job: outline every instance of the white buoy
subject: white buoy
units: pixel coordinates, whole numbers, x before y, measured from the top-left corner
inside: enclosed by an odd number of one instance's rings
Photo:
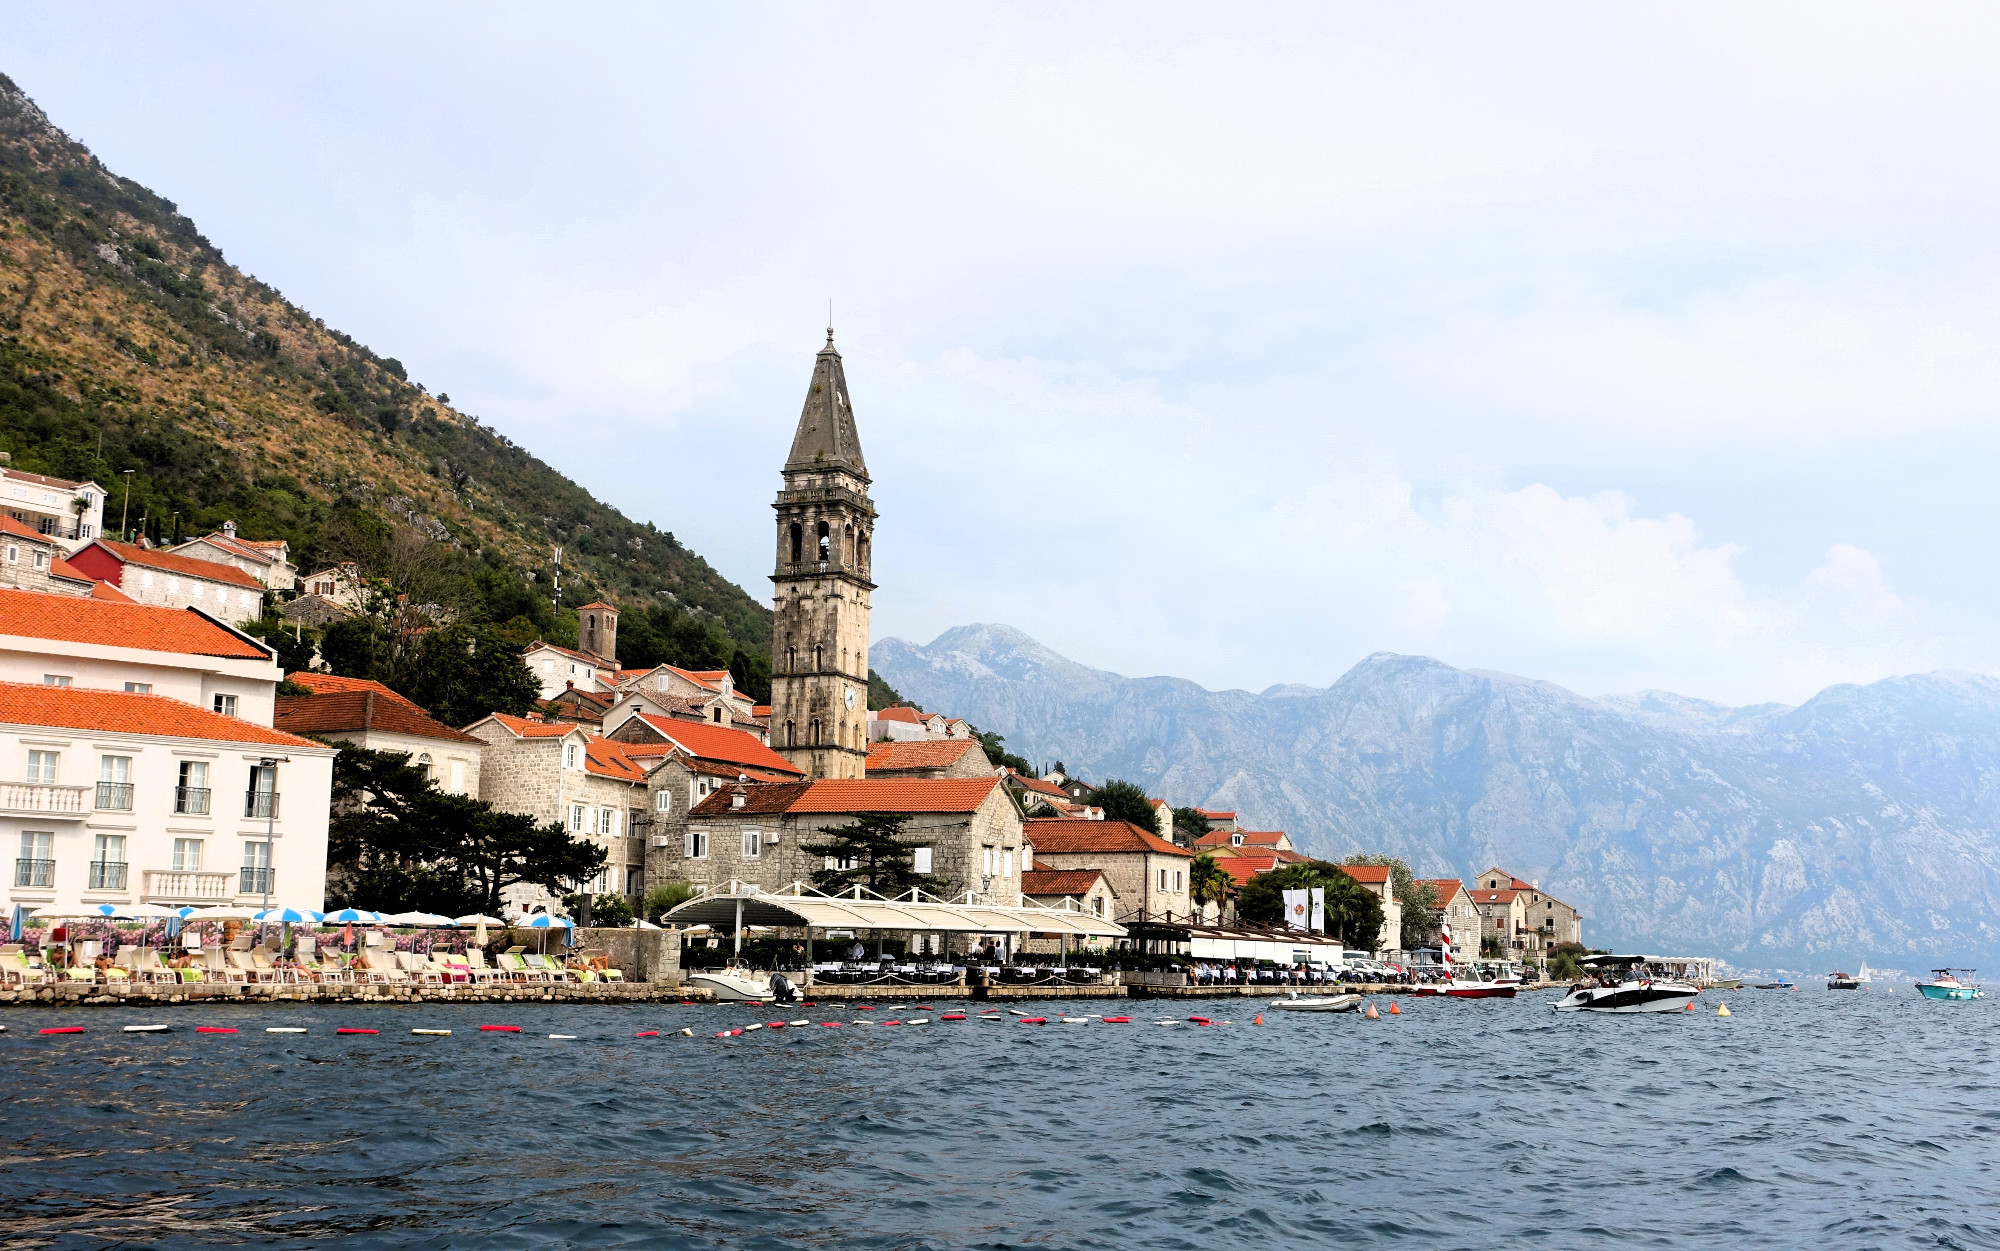
[[[163,1024],[145,1024],[141,1025],[128,1025],[123,1027],[123,1032],[140,1033],[170,1032],[170,1026]]]
[[[577,1036],[560,1034],[552,1034],[547,1036],[550,1040],[575,1040]]]
[[[754,1023],[743,1027],[743,1028],[746,1033],[764,1028],[763,1024]]]
[[[268,1034],[303,1034],[308,1033],[306,1029],[302,1027],[267,1027],[265,1031]]]
[[[692,1037],[694,1036],[693,1031],[689,1028],[683,1028],[680,1032],[683,1036]]]
[[[1718,1005],[1718,1009],[1716,1015],[1719,1017],[1730,1017],[1732,1014],[1725,1003]]]
[[[792,1026],[808,1026],[813,1023],[808,1019],[800,1019],[787,1023]]]
[[[452,1031],[448,1029],[411,1029],[412,1035],[435,1036],[450,1036]]]

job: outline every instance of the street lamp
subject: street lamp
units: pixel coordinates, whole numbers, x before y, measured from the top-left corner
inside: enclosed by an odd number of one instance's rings
[[[264,909],[268,911],[271,906],[271,898],[274,875],[274,832],[277,797],[275,782],[275,770],[278,764],[290,762],[287,757],[264,757],[259,760],[258,765],[262,776],[270,780],[267,807],[267,831],[265,863],[263,867],[263,883]],[[252,794],[257,793],[253,784]]]
[[[129,513],[129,501],[132,479],[135,469],[121,471],[125,480],[124,500],[121,509],[121,541],[127,540],[126,524]]]

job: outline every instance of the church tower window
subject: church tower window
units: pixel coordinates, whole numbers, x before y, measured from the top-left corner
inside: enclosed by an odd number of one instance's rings
[[[790,562],[795,565],[801,562],[802,558],[803,526],[799,523],[794,521],[790,526]]]

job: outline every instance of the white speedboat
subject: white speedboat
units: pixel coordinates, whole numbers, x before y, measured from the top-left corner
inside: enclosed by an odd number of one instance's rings
[[[689,986],[708,991],[718,1000],[737,1002],[754,1000],[767,1001],[773,998],[773,992],[768,975],[760,973],[737,960],[731,959],[723,969],[688,972],[686,979]]]
[[[1617,1014],[1659,1013],[1685,1010],[1699,994],[1699,989],[1691,984],[1652,976],[1641,956],[1591,958],[1585,965],[1598,971],[1597,981],[1577,983],[1553,1009],[1557,1011],[1584,1011]]]
[[[1305,1012],[1333,1013],[1354,1011],[1364,997],[1358,994],[1348,993],[1326,996],[1301,996],[1294,993],[1286,997],[1273,1000],[1270,1005],[1274,1010]]]

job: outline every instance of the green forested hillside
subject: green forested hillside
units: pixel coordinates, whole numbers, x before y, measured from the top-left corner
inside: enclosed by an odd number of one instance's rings
[[[349,559],[417,602],[442,604],[457,621],[493,627],[505,636],[574,642],[574,613],[551,605],[552,550],[564,548],[563,605],[603,598],[627,610],[620,632],[622,662],[728,666],[761,698],[768,689],[769,611],[663,530],[628,519],[518,446],[408,380],[402,364],[325,325],[261,281],[237,271],[169,200],[110,171],[52,124],[11,81],[0,75],[0,444],[17,468],[100,483],[110,492],[106,528],[116,529],[130,469],[129,528],[166,542],[235,519],[245,537],[288,539],[302,568]]]

